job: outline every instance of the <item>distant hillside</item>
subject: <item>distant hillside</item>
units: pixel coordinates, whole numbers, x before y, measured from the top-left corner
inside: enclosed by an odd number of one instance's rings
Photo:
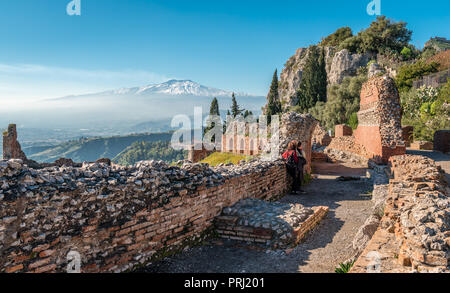
[[[100,158],[114,158],[126,148],[136,142],[155,142],[159,141],[166,142],[170,141],[172,134],[170,131],[165,133],[156,133],[136,134],[124,136],[120,136],[101,138],[84,138],[77,140],[71,141],[43,150],[40,148],[33,148],[25,149],[26,155],[31,159],[40,162],[53,162],[60,158],[69,158],[77,162],[90,161],[94,161]]]
[[[126,166],[128,165],[132,165],[140,161],[147,160],[162,160],[170,163],[185,159],[187,155],[186,151],[175,150],[170,147],[170,142],[166,141],[150,142],[139,142],[135,142],[124,150],[113,159],[115,163]]]

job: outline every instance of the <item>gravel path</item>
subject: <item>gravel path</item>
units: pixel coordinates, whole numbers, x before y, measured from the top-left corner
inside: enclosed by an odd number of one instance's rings
[[[321,163],[314,168],[318,177],[304,189],[308,192],[303,195],[288,195],[279,201],[287,203],[299,203],[309,207],[322,205],[330,207],[330,211],[326,217],[316,229],[308,235],[305,241],[292,250],[284,250],[272,251],[260,246],[248,245],[232,241],[212,240],[204,245],[190,249],[180,254],[165,259],[146,268],[145,272],[190,273],[286,273],[307,272],[334,272],[335,266],[353,256],[352,241],[359,228],[371,213],[371,201],[366,192],[371,191],[372,185],[365,180],[353,181],[337,181],[336,178],[341,175],[354,176],[361,176],[365,175],[365,170],[356,166],[345,166],[337,164]]]

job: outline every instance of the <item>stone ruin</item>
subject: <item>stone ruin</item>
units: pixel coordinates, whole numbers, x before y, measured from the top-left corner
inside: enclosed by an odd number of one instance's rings
[[[146,161],[127,167],[113,165],[109,159],[101,159],[94,163],[76,163],[69,159],[61,159],[52,164],[40,164],[33,166],[20,149],[15,126],[10,126],[4,137],[6,160],[0,160],[0,272],[64,272],[67,266],[67,254],[71,251],[77,251],[82,257],[81,272],[122,272],[144,263],[158,259],[168,251],[175,252],[194,245],[207,237],[214,228],[215,218],[221,215],[224,208],[233,206],[243,199],[276,200],[289,192],[292,182],[286,171],[285,162],[278,157],[270,161],[252,159],[244,164],[210,167],[206,164],[194,164],[186,161],[179,166],[170,166],[161,161]],[[281,220],[274,216],[271,221],[284,221],[284,229],[279,230],[277,225],[268,227],[272,232],[259,230],[259,224],[223,228],[232,230],[245,228],[250,233],[245,235],[236,233],[236,237],[246,236],[261,240],[261,236],[275,246],[293,245],[302,239],[326,213],[326,208],[307,208],[296,206],[281,216]],[[301,140],[310,163],[312,131],[318,122],[311,116],[290,113],[283,115],[280,131],[282,140],[277,142],[283,151],[291,139]],[[261,202],[257,207],[265,206]]]
[[[363,85],[361,93],[360,108],[358,115],[358,127],[351,136],[350,129],[345,132],[345,128],[339,125],[335,127],[339,132],[324,152],[339,157],[336,151],[346,153],[346,155],[362,157],[360,161],[370,160],[378,164],[387,164],[390,156],[402,155],[406,153],[406,148],[401,123],[401,113],[400,98],[394,80],[387,76],[380,77],[372,77]]]
[[[445,153],[449,153],[450,151],[450,130],[439,130],[441,131],[436,131],[434,135],[434,149],[435,151],[439,151]]]
[[[328,146],[331,142],[332,139],[327,131],[318,123],[317,122],[316,126],[313,131],[312,139],[313,149]]]
[[[401,114],[400,97],[396,86],[394,80],[386,76],[372,78],[363,85],[361,93],[360,110],[358,113],[358,127],[355,132],[355,142],[365,147],[365,148],[376,162],[387,163],[391,156],[406,154],[406,147],[402,137]]]
[[[223,134],[222,139],[221,151],[225,153],[231,153],[248,156],[255,156],[261,154],[264,147],[267,143],[267,138],[263,136],[261,132],[264,132],[265,129],[261,129],[259,124],[256,122],[248,122],[235,120],[230,122],[225,133]]]
[[[219,236],[226,239],[238,240],[250,242],[261,243],[276,249],[285,249],[297,245],[322,219],[328,211],[328,207],[318,207],[308,208],[298,204],[271,203],[255,199],[246,199],[240,201],[232,207],[228,207],[223,210],[221,216],[217,217],[215,221],[216,230]]]
[[[384,273],[408,273],[412,272],[429,273],[450,272],[450,234],[449,230],[450,220],[448,216],[450,212],[450,189],[443,170],[431,159],[420,156],[403,155],[391,157],[389,162],[390,178],[387,190],[387,194],[383,201],[381,217],[379,226],[362,253],[358,258],[351,271],[355,273],[366,273],[370,264],[374,262],[374,256],[379,258],[378,268],[372,268]]]
[[[312,143],[313,133],[316,127],[320,122],[310,114],[299,114],[294,112],[290,112],[282,115],[279,135],[280,139],[278,143],[279,151],[279,155],[285,152],[290,141],[296,140],[302,143],[304,153],[307,164],[304,169],[309,173],[311,172],[312,150]]]
[[[6,130],[3,134],[3,158],[4,160],[15,159],[20,159],[27,162],[27,158],[24,152],[22,151],[21,146],[17,139],[17,134],[16,125],[11,123],[8,127],[7,132]]]

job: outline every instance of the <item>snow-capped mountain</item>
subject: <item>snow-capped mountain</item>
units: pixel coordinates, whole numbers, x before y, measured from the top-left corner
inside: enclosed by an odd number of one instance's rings
[[[177,96],[190,96],[213,97],[231,97],[232,93],[233,92],[205,86],[199,84],[193,81],[189,80],[170,80],[160,84],[153,84],[145,86],[140,87],[126,88],[98,93],[104,95],[148,95],[161,94]],[[246,97],[253,96],[248,94],[242,93],[237,93],[235,94],[242,97]]]
[[[136,125],[142,122],[155,121],[166,121],[168,125],[172,118],[180,114],[192,116],[196,108],[201,108],[203,113],[208,113],[212,100],[215,96],[219,103],[219,109],[223,112],[231,108],[233,92],[205,86],[189,80],[171,80],[163,83],[139,87],[127,88],[82,95],[73,95],[60,98],[41,101],[36,105],[46,113],[41,115],[36,114],[38,110],[34,109],[33,116],[44,117],[50,121],[58,121],[58,126],[65,122],[70,126],[76,125],[81,128],[94,125],[112,125],[116,123],[132,123]],[[250,110],[257,115],[266,102],[265,97],[239,93],[234,93],[241,109]],[[43,122],[41,118],[39,123]]]

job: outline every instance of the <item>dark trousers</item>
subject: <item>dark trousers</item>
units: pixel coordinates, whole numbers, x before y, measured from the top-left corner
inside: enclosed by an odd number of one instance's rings
[[[300,171],[299,169],[295,168],[288,168],[288,172],[290,176],[291,176],[293,180],[292,191],[298,191],[301,189],[301,185],[303,180],[303,170]]]

